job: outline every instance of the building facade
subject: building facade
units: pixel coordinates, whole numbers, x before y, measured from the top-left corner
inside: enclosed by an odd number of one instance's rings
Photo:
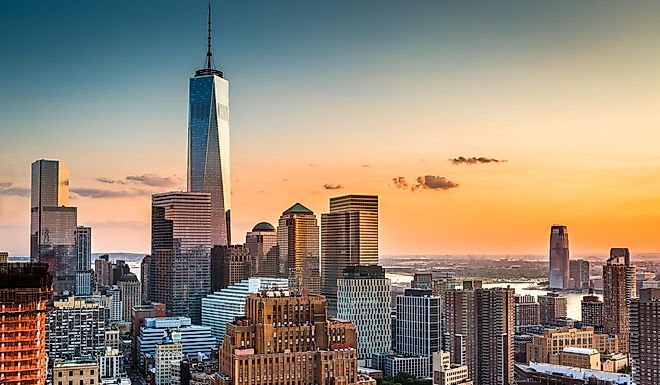
[[[246,239],[245,246],[248,250],[251,261],[251,272],[250,276],[255,277],[279,277],[279,248],[277,242],[277,233],[275,228],[269,223],[265,222],[261,222],[254,226],[252,230],[246,234]]]
[[[47,304],[52,296],[52,277],[48,272],[48,265],[40,263],[18,264],[0,263],[0,355],[2,363],[0,367],[0,383],[8,385],[40,385],[46,382],[46,320]]]
[[[545,329],[542,335],[533,335],[532,340],[527,346],[527,360],[530,362],[550,363],[551,356],[559,354],[565,348],[571,347],[573,348],[594,349],[600,352],[619,352],[619,338],[616,336],[610,336],[605,334],[595,333],[594,327],[584,327],[582,328],[567,328]]]
[[[76,287],[75,294],[78,296],[88,296],[92,294],[91,279],[92,281],[91,256],[91,227],[79,226],[75,230],[77,261],[76,262]]]
[[[631,335],[630,342],[633,365],[633,376],[636,385],[648,385],[660,383],[660,289],[641,289],[639,298],[632,300],[630,318],[631,322],[630,327]]]
[[[477,322],[475,343],[477,347],[476,356],[477,368],[474,382],[481,385],[506,385],[513,382],[513,346],[514,324],[514,303],[513,299],[514,289],[510,288],[493,288],[489,289],[477,289],[475,293],[475,301]]]
[[[592,326],[597,331],[602,331],[603,327],[603,321],[604,303],[599,297],[591,292],[590,294],[582,297],[581,304],[581,320],[582,326]]]
[[[143,360],[146,356],[154,354],[158,342],[162,340],[163,336],[169,330],[179,330],[181,341],[184,356],[196,356],[200,353],[207,356],[210,356],[212,349],[217,346],[215,339],[212,334],[210,328],[205,326],[193,325],[190,318],[186,317],[162,317],[158,318],[147,318],[143,320],[137,339],[137,356],[138,360]]]
[[[157,342],[155,349],[155,385],[170,385],[174,383],[181,383],[172,379],[173,370],[179,366],[184,357],[180,334],[178,330],[167,329],[165,338],[164,336],[161,341]]]
[[[31,241],[30,254],[32,262],[41,262],[49,264],[49,271],[53,277],[53,285],[56,293],[74,293],[76,284],[76,272],[77,260],[76,241],[77,207],[68,207],[69,179],[67,167],[59,161],[42,159],[32,163],[31,198]]]
[[[391,287],[390,280],[386,278],[384,269],[380,266],[374,265],[370,266],[349,266],[344,270],[343,277],[337,280],[337,318],[351,321],[357,329],[358,359],[371,359],[373,354],[391,351]]]
[[[211,250],[211,292],[216,292],[227,287],[235,284],[250,277],[251,267],[251,258],[248,249],[245,245],[232,245],[228,246],[214,246]]]
[[[72,359],[55,359],[53,366],[53,385],[95,385],[99,384],[99,366],[94,358],[76,358]]]
[[[526,295],[514,295],[514,301],[515,323],[516,328],[528,326],[540,325],[540,305],[536,301],[534,296],[528,294]]]
[[[206,193],[178,192],[171,192],[152,195],[152,247],[150,271],[150,297],[151,301],[165,304],[168,316],[190,316],[197,325],[201,320],[201,298],[210,292],[211,211],[211,195]]]
[[[346,267],[357,265],[377,265],[379,256],[378,222],[378,196],[352,194],[338,197],[330,198],[329,213],[321,215],[321,294],[327,298],[330,314],[335,314],[337,306],[337,280],[341,278]]]
[[[141,304],[141,284],[134,273],[130,273],[123,276],[119,282],[119,287],[121,303],[121,320],[124,322],[131,322],[132,310],[134,306]]]
[[[570,288],[569,246],[568,232],[566,226],[554,225],[551,228],[550,240],[549,263],[549,285],[550,289],[566,289]]]
[[[567,297],[554,292],[549,292],[545,295],[536,296],[540,307],[540,323],[545,326],[552,326],[557,324],[558,320],[567,317]]]
[[[94,357],[105,349],[105,339],[106,321],[104,308],[93,302],[70,295],[66,299],[54,301],[52,310],[47,316],[46,341],[46,348],[50,360],[67,356],[82,357]]]
[[[142,260],[140,266],[140,270],[141,296],[141,300],[143,304],[147,304],[151,302],[150,295],[150,281],[151,255],[145,255]]]
[[[98,291],[108,286],[109,285],[110,269],[109,254],[105,254],[98,257],[94,262],[95,286],[95,291]]]
[[[629,324],[630,310],[630,306],[632,299],[636,297],[636,266],[631,264],[629,251],[625,248],[613,248],[610,252],[610,257],[607,262],[603,267],[603,328],[606,333],[619,335],[621,351],[627,353],[629,352],[629,340],[630,328]]]
[[[297,203],[283,212],[278,221],[277,234],[280,256],[280,276],[288,277],[291,290],[316,294],[320,294],[320,284],[319,237],[319,228],[316,217],[312,211],[299,203]]]
[[[576,289],[588,289],[590,286],[590,266],[589,261],[585,260],[571,260],[569,264],[569,272],[570,276],[571,288]]]

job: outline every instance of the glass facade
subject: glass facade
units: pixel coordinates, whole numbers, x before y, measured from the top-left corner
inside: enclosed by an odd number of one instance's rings
[[[229,85],[228,81],[222,77],[219,71],[203,71],[190,79],[189,90],[188,163],[188,191],[195,192],[205,192],[211,194],[211,241],[213,245],[231,245],[230,195],[229,114],[228,100]]]

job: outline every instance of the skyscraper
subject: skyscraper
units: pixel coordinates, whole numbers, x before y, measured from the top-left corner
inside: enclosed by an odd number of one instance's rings
[[[572,284],[571,288],[580,289],[588,289],[590,286],[590,266],[589,261],[585,260],[571,260],[569,263],[569,267],[570,281]]]
[[[136,275],[132,273],[128,273],[121,278],[118,284],[120,293],[121,303],[121,319],[125,322],[131,322],[132,311],[133,307],[141,304],[141,285]]]
[[[570,277],[569,270],[570,263],[569,260],[569,245],[568,234],[566,226],[554,225],[551,228],[549,258],[549,285],[550,289],[565,289],[569,288]]]
[[[540,325],[540,305],[536,301],[534,296],[530,295],[519,295],[517,294],[514,296],[515,324],[517,330],[521,327],[537,325]]]
[[[475,295],[476,316],[477,320],[475,341],[477,348],[476,355],[477,368],[476,372],[475,383],[482,385],[508,385],[513,383],[513,346],[514,324],[514,303],[513,299],[514,289],[510,288],[492,288],[488,289],[477,289]]]
[[[77,207],[67,207],[68,201],[69,186],[68,171],[64,164],[54,160],[42,160],[32,162],[31,199],[31,261],[47,263],[49,267],[49,272],[53,275],[55,292],[75,292],[77,260],[76,243]]]
[[[443,350],[450,352],[452,364],[461,365],[466,365],[470,372],[470,376],[472,379],[476,372],[476,348],[475,344],[476,326],[475,299],[475,291],[467,289],[462,290],[458,289],[453,289],[445,292],[444,298],[443,321]]]
[[[246,241],[245,245],[249,252],[251,260],[251,276],[260,277],[279,277],[278,263],[279,259],[279,248],[277,244],[277,234],[276,230],[270,223],[264,222],[259,222],[251,231],[246,234]]]
[[[151,259],[151,255],[145,255],[142,260],[140,266],[140,270],[141,278],[140,276],[141,290],[141,299],[142,303],[146,304],[151,302],[150,297],[150,275]]]
[[[597,331],[602,331],[603,327],[603,321],[604,303],[599,297],[593,294],[593,291],[590,291],[590,294],[583,297],[581,301],[581,316],[582,326],[592,326]]]
[[[378,227],[378,197],[374,195],[360,195],[353,194],[338,197],[330,198],[330,212],[321,216],[321,292],[327,299],[330,314],[334,314],[336,310],[337,294],[337,280],[341,278],[346,267],[356,265],[377,265],[379,256]]]
[[[556,325],[557,318],[558,319],[567,317],[567,297],[561,295],[557,293],[549,292],[545,295],[540,295],[536,297],[540,306],[540,322],[542,325],[549,326]]]
[[[660,383],[660,289],[651,288],[640,290],[640,298],[631,300],[630,325],[631,336],[630,341],[631,353],[633,361],[633,377],[635,385],[652,385]]]
[[[91,281],[92,270],[91,269],[91,227],[78,226],[75,231],[77,254],[76,279],[76,289],[75,294],[78,296],[86,296],[92,294]]]
[[[636,274],[636,266],[631,264],[629,250],[626,248],[612,248],[610,252],[610,256],[603,268],[603,328],[606,333],[615,334],[619,336],[621,349],[624,352],[629,352],[629,339],[630,327],[629,323],[630,307],[630,303],[635,296]]]
[[[105,254],[100,256],[96,259],[94,264],[95,282],[95,290],[98,291],[104,288],[110,284],[110,268],[109,255]]]
[[[345,269],[343,276],[337,282],[337,318],[352,321],[357,330],[358,354],[358,359],[371,359],[373,354],[388,352],[391,350],[391,287],[390,280],[386,278],[384,269],[380,266],[371,265],[369,266],[350,266]]]
[[[211,50],[211,9],[209,4],[208,33],[208,43],[205,68],[196,71],[189,84],[188,162],[188,171],[187,175],[188,191],[193,192],[204,192],[211,194],[211,245],[231,245],[230,162],[229,123],[229,82],[223,77],[223,73],[215,68]]]
[[[211,253],[211,292],[215,292],[246,279],[250,277],[251,265],[250,255],[245,245],[237,245],[223,246],[219,245],[212,248]]]
[[[7,385],[40,385],[46,383],[46,342],[45,335],[47,303],[52,296],[52,278],[46,264],[14,264],[0,263],[0,308],[2,312],[0,318],[1,341],[0,348],[0,383]]]
[[[283,212],[278,222],[277,235],[280,254],[280,273],[282,277],[288,277],[290,289],[300,291],[305,290],[311,294],[319,294],[320,290],[319,239],[319,229],[316,217],[313,212],[301,204],[297,203]]]
[[[152,195],[152,247],[150,273],[150,301],[165,303],[168,316],[190,316],[194,323],[199,324],[201,317],[201,298],[210,291],[211,210],[211,195],[207,193],[181,192],[170,192]]]

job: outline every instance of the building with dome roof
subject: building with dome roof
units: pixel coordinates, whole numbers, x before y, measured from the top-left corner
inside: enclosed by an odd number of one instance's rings
[[[279,277],[279,248],[277,242],[277,233],[275,227],[266,222],[260,222],[254,226],[252,230],[247,233],[245,246],[247,247],[251,260],[251,276],[266,277]]]

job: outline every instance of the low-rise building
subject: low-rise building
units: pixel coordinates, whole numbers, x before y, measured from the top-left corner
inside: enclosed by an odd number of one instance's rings
[[[543,363],[538,363],[532,362],[528,364],[515,364],[515,370],[516,376],[525,383],[553,384],[590,385],[594,384],[601,385],[634,385],[630,375],[615,373],[579,368]]]
[[[55,359],[53,366],[53,385],[99,385],[99,366],[95,359],[91,358],[78,358],[69,360],[61,359]]]
[[[561,352],[550,355],[549,363],[559,365],[596,370],[601,370],[601,363],[600,354],[596,349],[585,348],[565,347]]]
[[[372,367],[383,371],[384,376],[393,377],[402,372],[410,374],[418,378],[428,378],[429,372],[429,357],[423,356],[416,356],[391,353],[381,353],[372,355]]]
[[[603,353],[608,352],[618,352],[618,338],[615,336],[610,336],[606,334],[596,334],[593,327],[585,327],[581,328],[561,328],[545,329],[542,335],[532,335],[532,341],[527,344],[527,362],[550,363],[550,356],[561,352],[566,347],[593,349]]]
[[[473,381],[469,377],[469,368],[465,365],[451,364],[451,360],[450,353],[442,351],[433,354],[433,385],[473,385]]]

